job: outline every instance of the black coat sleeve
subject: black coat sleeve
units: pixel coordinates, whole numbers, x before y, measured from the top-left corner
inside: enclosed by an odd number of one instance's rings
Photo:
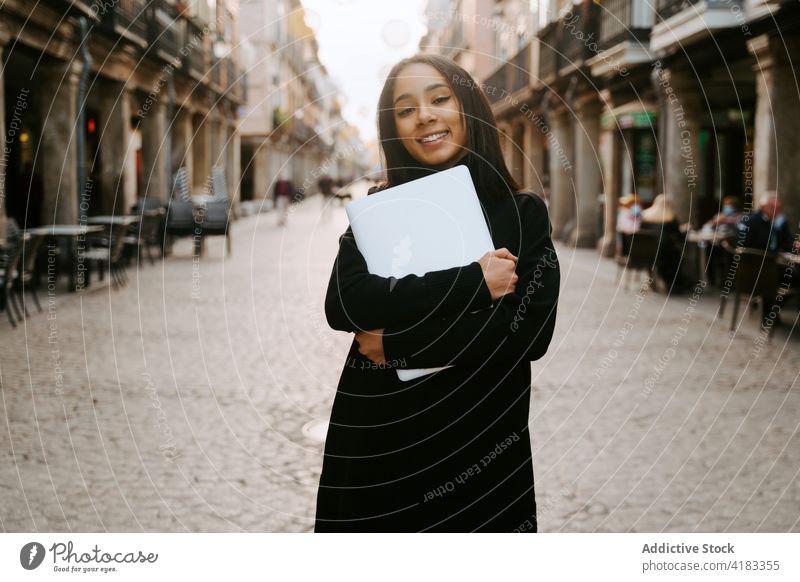
[[[383,333],[384,354],[387,361],[405,359],[408,368],[427,368],[451,365],[479,366],[489,358],[511,364],[526,360],[531,361],[541,358],[546,352],[552,337],[555,324],[560,281],[559,263],[551,239],[551,228],[546,206],[536,195],[525,196],[526,205],[520,204],[522,217],[522,239],[517,266],[518,281],[515,293],[508,293],[495,302],[494,309],[473,313],[463,313],[457,317],[431,319],[419,325],[399,325],[386,328]]]
[[[423,276],[410,275],[400,278],[378,276],[369,273],[366,262],[356,244],[350,227],[340,238],[340,246],[329,281],[325,302],[325,312],[328,323],[333,329],[350,332],[383,328],[397,324],[421,321],[467,310],[476,310],[491,307],[492,301],[490,292],[485,282],[480,264],[476,261],[464,266],[427,273]]]

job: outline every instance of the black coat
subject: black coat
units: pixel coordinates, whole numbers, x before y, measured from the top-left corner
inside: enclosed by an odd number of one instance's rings
[[[477,260],[467,266],[397,279],[370,275],[349,228],[341,238],[326,297],[325,312],[330,327],[347,332],[384,328],[385,365],[379,366],[360,354],[354,340],[341,375],[333,406],[318,494],[315,531],[536,531],[536,509],[528,420],[532,361],[544,356],[553,335],[560,279],[558,262],[550,235],[551,228],[545,203],[534,193],[519,193],[497,203],[481,197],[495,248],[505,247],[518,257],[516,291],[493,302]],[[399,381],[395,368],[436,368],[450,363],[453,367],[407,382]]]
[[[745,213],[737,223],[737,245],[773,252],[782,251],[791,252],[793,247],[793,235],[787,222],[783,221],[780,226],[776,226],[769,217],[759,210],[749,213]]]

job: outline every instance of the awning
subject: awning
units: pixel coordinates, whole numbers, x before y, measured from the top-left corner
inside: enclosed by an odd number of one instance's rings
[[[656,104],[637,101],[633,101],[617,107],[606,113],[601,117],[601,124],[603,129],[628,128],[651,128],[657,118],[658,112],[658,108]]]

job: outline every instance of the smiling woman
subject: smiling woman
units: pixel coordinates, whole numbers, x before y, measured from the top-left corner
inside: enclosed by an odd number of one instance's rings
[[[413,63],[404,69],[404,75],[396,81],[395,92],[399,94],[394,99],[394,114],[397,133],[405,148],[414,159],[423,164],[439,170],[445,169],[454,165],[466,155],[466,130],[463,112],[449,85],[443,80],[426,83],[427,79],[436,78],[438,72],[432,66],[424,63]]]
[[[325,299],[326,318],[331,328],[355,334],[339,382],[328,431],[318,497],[315,531],[536,531],[536,508],[528,422],[531,376],[530,362],[544,356],[553,335],[559,287],[559,265],[550,237],[550,225],[545,204],[536,194],[522,190],[512,179],[501,154],[497,129],[487,99],[464,70],[448,59],[433,55],[421,55],[400,61],[390,72],[379,101],[378,123],[388,180],[384,187],[397,185],[462,163],[470,170],[496,250],[465,266],[395,279],[370,274],[349,228],[342,236]],[[399,381],[396,368],[436,368],[451,366],[408,382]]]

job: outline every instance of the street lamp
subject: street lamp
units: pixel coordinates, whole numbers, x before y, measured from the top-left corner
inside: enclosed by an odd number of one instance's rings
[[[219,60],[223,59],[229,55],[231,51],[231,47],[225,40],[224,36],[220,32],[217,36],[213,44],[213,52],[215,57]]]

